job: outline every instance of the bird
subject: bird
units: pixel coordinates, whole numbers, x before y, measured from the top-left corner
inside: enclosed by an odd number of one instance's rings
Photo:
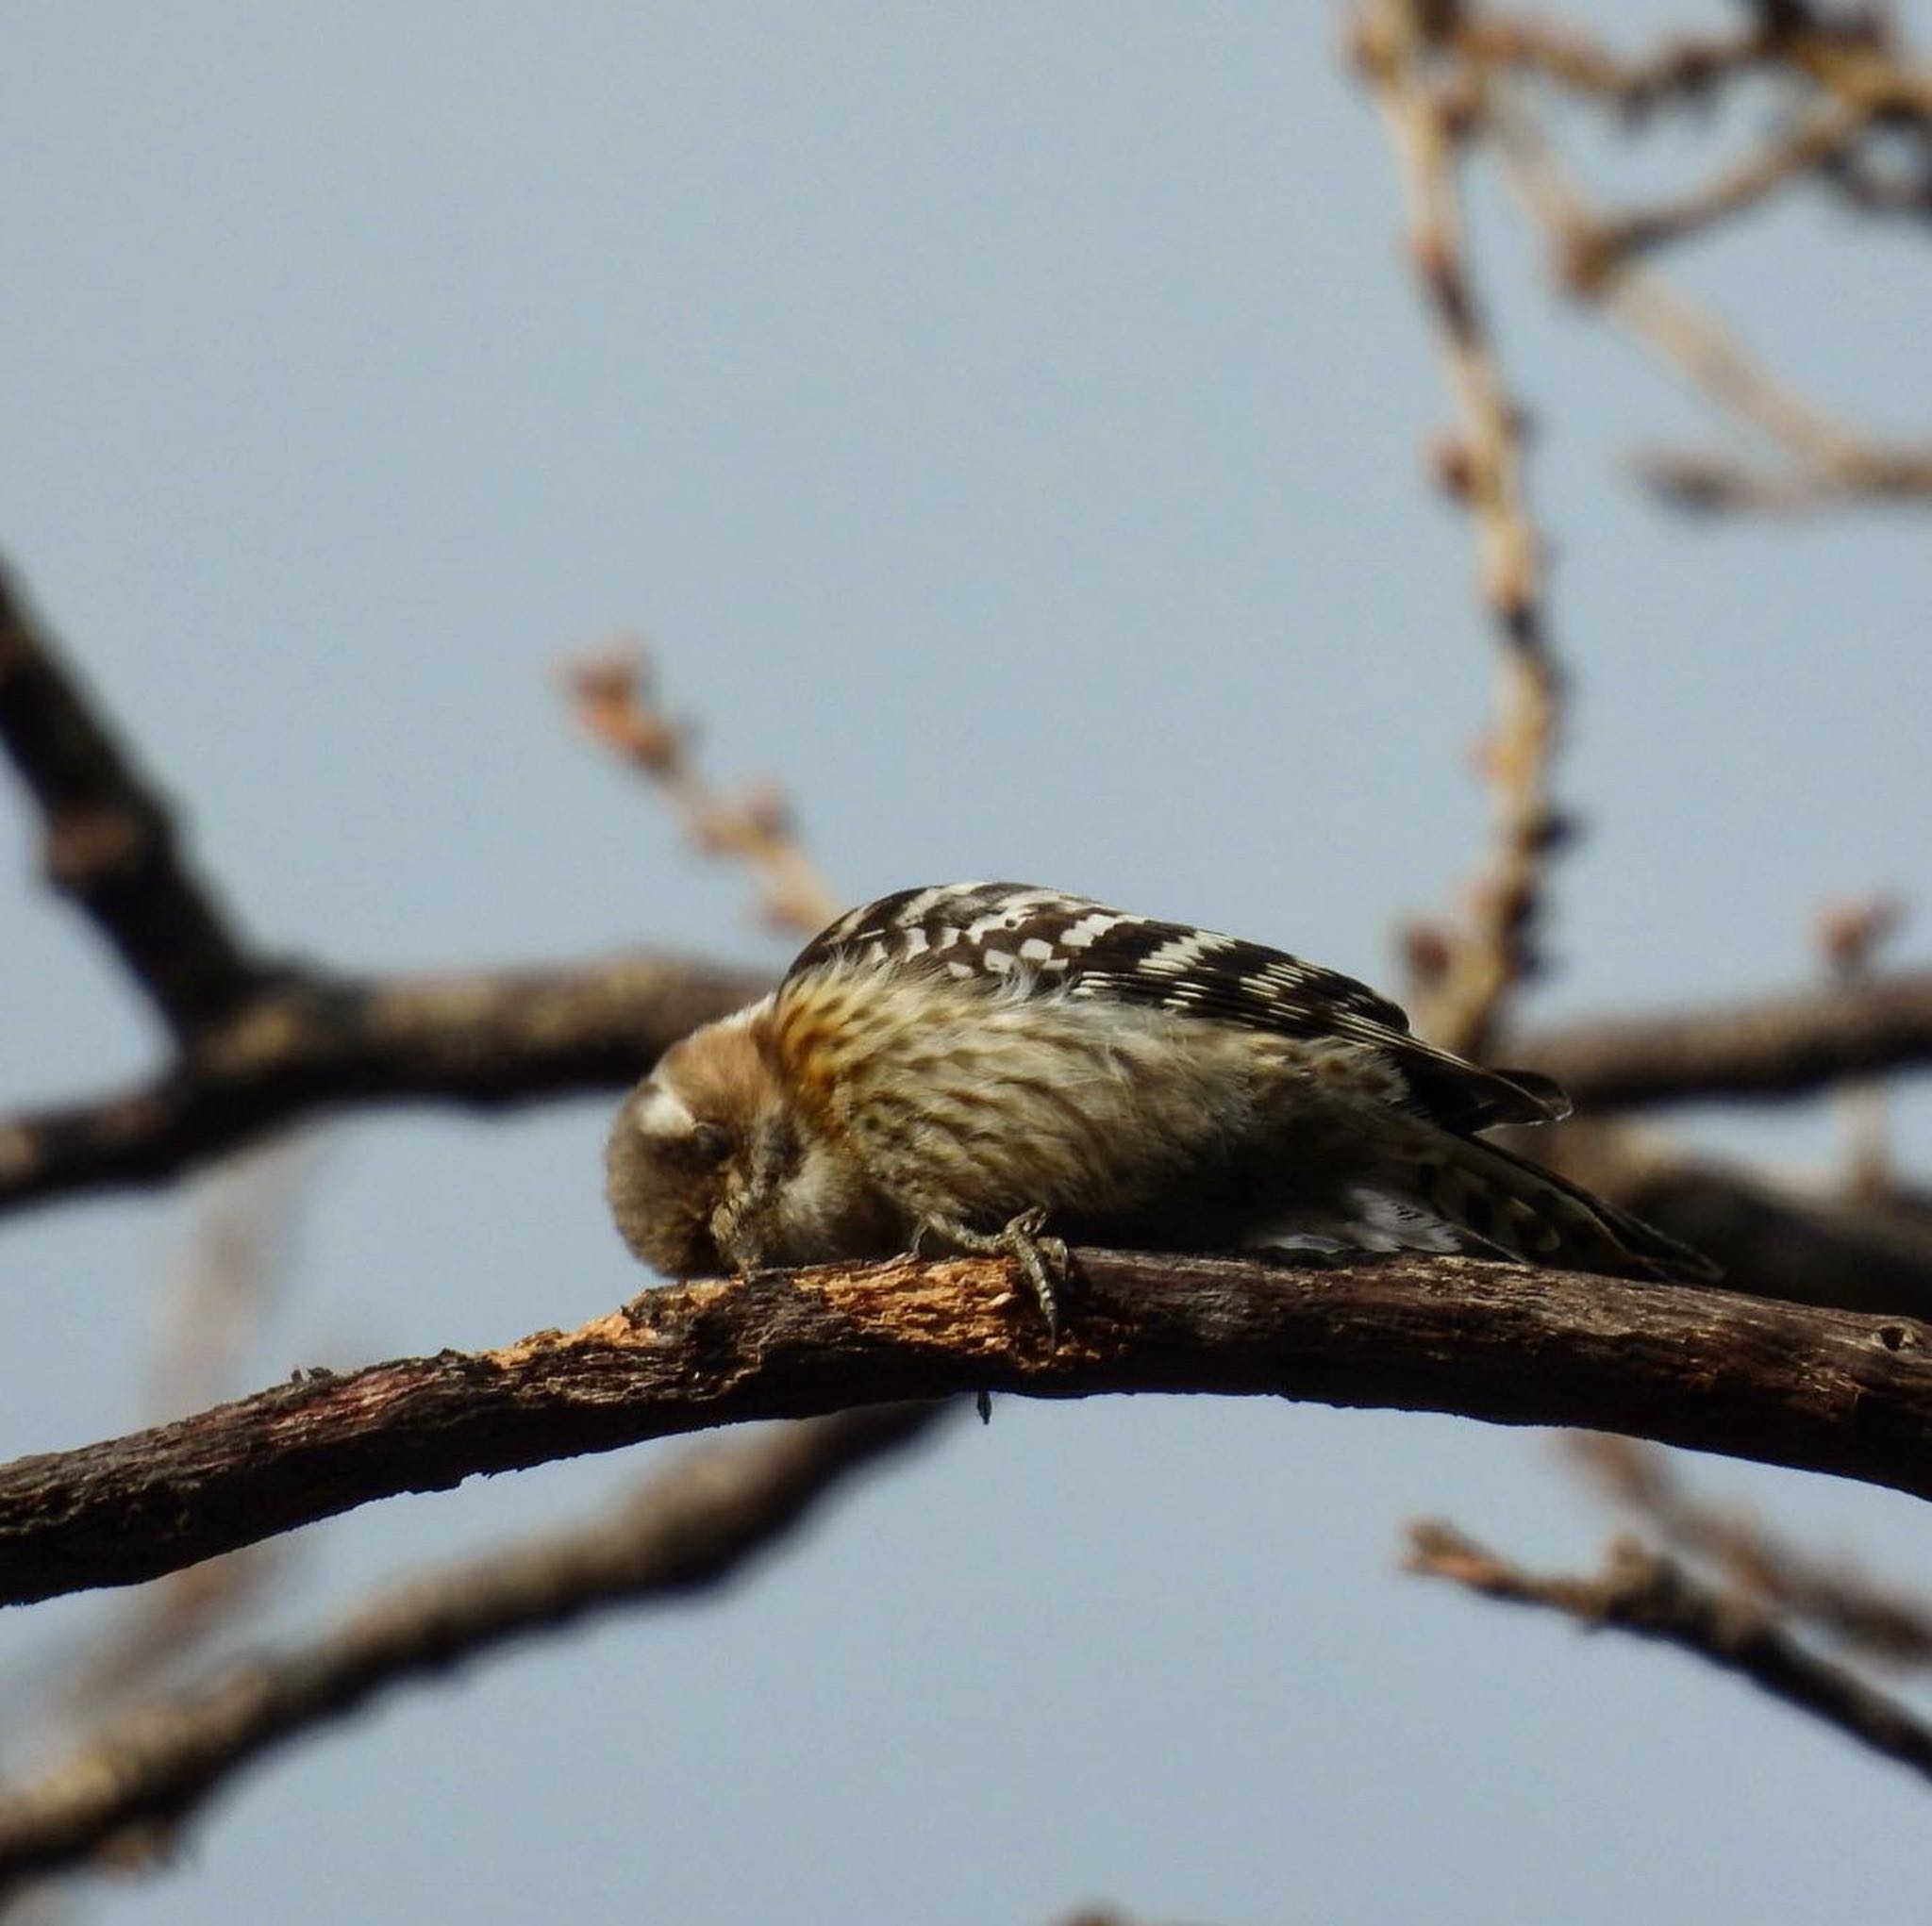
[[[636,1257],[669,1277],[704,1277],[941,1249],[1012,1256],[1029,1280],[1056,1343],[1070,1243],[1154,1253],[1454,1252],[1623,1277],[1697,1282],[1719,1274],[1709,1259],[1479,1133],[1560,1120],[1571,1107],[1558,1085],[1535,1071],[1482,1068],[1412,1035],[1404,1010],[1361,983],[1266,945],[1022,883],[969,882],[902,889],[847,912],[807,943],[774,992],[675,1042],[620,1104],[607,1145],[607,1194],[619,1232]]]

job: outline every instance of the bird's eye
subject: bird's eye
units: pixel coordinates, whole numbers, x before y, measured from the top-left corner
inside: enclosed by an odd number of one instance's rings
[[[720,1163],[728,1155],[734,1145],[733,1134],[724,1125],[709,1121],[699,1121],[694,1127],[689,1139],[691,1151],[696,1159],[705,1164]]]

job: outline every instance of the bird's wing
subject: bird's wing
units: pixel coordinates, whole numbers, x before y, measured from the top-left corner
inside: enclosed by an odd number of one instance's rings
[[[1357,981],[1272,948],[1224,934],[1143,918],[1053,889],[991,881],[901,890],[847,913],[814,938],[791,966],[791,976],[834,962],[929,969],[961,979],[981,977],[1034,993],[1122,1003],[1230,1024],[1303,1042],[1331,1043],[1373,1054],[1403,1081],[1409,1109],[1446,1128],[1465,1133],[1495,1124],[1545,1122],[1567,1115],[1569,1104],[1557,1084],[1531,1071],[1489,1071],[1411,1036],[1404,1010]]]

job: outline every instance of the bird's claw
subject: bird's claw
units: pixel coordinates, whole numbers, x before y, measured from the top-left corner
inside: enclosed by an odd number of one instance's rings
[[[999,1242],[1019,1265],[1032,1287],[1048,1328],[1050,1349],[1058,1349],[1061,1324],[1058,1287],[1069,1272],[1068,1246],[1058,1237],[1042,1235],[1047,1214],[1043,1207],[1035,1207],[1015,1216],[999,1235]]]
[[[1058,1286],[1070,1270],[1068,1248],[1062,1238],[1042,1235],[1047,1217],[1045,1207],[1036,1206],[1017,1214],[997,1233],[985,1233],[948,1220],[929,1219],[920,1225],[913,1248],[918,1249],[917,1237],[930,1232],[968,1254],[1009,1256],[1015,1261],[1029,1283],[1048,1327],[1050,1349],[1057,1349],[1062,1328]]]

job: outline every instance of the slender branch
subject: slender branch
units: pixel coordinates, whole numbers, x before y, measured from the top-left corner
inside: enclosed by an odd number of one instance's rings
[[[1784,0],[1782,9],[1792,16],[1788,29],[1770,38],[1788,66],[1873,118],[1918,127],[1932,122],[1932,64],[1910,58],[1890,24],[1882,24],[1879,9],[1848,7],[1838,20],[1814,5],[1798,6]]]
[[[767,780],[734,797],[713,786],[696,760],[691,726],[669,715],[658,701],[651,661],[638,643],[614,646],[572,669],[567,681],[577,719],[584,729],[651,783],[668,801],[690,840],[705,855],[738,859],[758,878],[762,915],[769,927],[796,936],[814,936],[845,907],[802,845],[794,814],[782,791]]]
[[[1904,167],[1854,147],[1829,158],[1820,164],[1820,178],[1842,205],[1860,214],[1908,220],[1921,224],[1932,218],[1932,126],[1922,127],[1912,165]]]
[[[49,1771],[0,1790],[0,1903],[23,1878],[72,1866],[119,1845],[132,1828],[175,1827],[261,1753],[356,1710],[394,1686],[436,1677],[515,1637],[560,1629],[620,1604],[673,1599],[722,1583],[805,1522],[819,1503],[856,1471],[924,1436],[945,1406],[890,1404],[806,1422],[773,1435],[706,1447],[644,1485],[592,1524],[425,1576],[377,1599],[317,1639],[242,1665],[208,1687],[148,1703],[119,1718]]]
[[[1923,501],[1932,496],[1932,445],[1883,440],[1856,431],[1774,377],[1722,326],[1635,263],[1641,252],[1723,224],[1794,181],[1812,180],[1856,208],[1925,215],[1932,172],[1932,68],[1909,56],[1892,25],[1864,8],[1833,12],[1794,0],[1779,0],[1736,37],[1674,41],[1654,55],[1624,61],[1577,31],[1474,8],[1444,8],[1436,23],[1437,47],[1471,107],[1470,129],[1498,137],[1521,195],[1552,241],[1558,285],[1576,297],[1599,303],[1653,354],[1781,453],[1774,466],[1676,450],[1641,457],[1639,473],[1661,497],[1685,509],[1796,512],[1859,501]],[[1594,211],[1571,182],[1531,106],[1524,76],[1543,75],[1576,95],[1608,102],[1629,121],[1698,98],[1748,73],[1775,78],[1791,98],[1790,125],[1773,131],[1760,149],[1704,186],[1677,198],[1611,217]],[[1913,165],[1902,174],[1890,148],[1908,145]]]
[[[1921,444],[1884,442],[1860,434],[1786,385],[1748,355],[1733,335],[1649,270],[1633,263],[1616,230],[1594,218],[1539,124],[1504,91],[1491,99],[1486,124],[1496,133],[1520,198],[1543,228],[1556,258],[1556,279],[1567,292],[1600,305],[1653,355],[1731,416],[1780,451],[1786,467],[1768,474],[1713,456],[1646,457],[1643,471],[1679,505],[1707,508],[1774,505],[1801,507],[1830,500],[1922,498],[1932,493],[1932,449]]]
[[[1451,24],[1459,50],[1486,64],[1537,71],[1579,95],[1606,101],[1626,119],[1639,120],[1666,105],[1700,101],[1734,78],[1768,72],[1834,97],[1864,117],[1908,124],[1932,117],[1932,68],[1909,58],[1874,8],[1854,7],[1832,12],[1790,0],[1753,8],[1757,17],[1743,32],[1731,36],[1674,36],[1652,54],[1625,59],[1570,25],[1457,8]]]
[[[245,948],[183,852],[169,810],[0,570],[0,741],[43,819],[43,865],[49,882],[89,916],[175,1035],[182,1042],[242,1007],[270,973]]]
[[[1609,311],[1656,356],[1721,406],[1779,445],[1791,465],[1782,477],[1703,455],[1649,454],[1639,457],[1639,473],[1681,502],[1699,490],[1703,498],[1686,502],[1694,506],[1757,506],[1750,493],[1760,487],[1771,496],[1783,490],[1791,507],[1862,498],[1908,500],[1932,494],[1932,448],[1923,443],[1888,442],[1865,436],[1796,393],[1763,368],[1716,322],[1653,274],[1630,273],[1621,275],[1606,298]]]
[[[1690,1558],[1716,1566],[1738,1589],[1874,1658],[1893,1666],[1923,1666],[1932,1661],[1932,1598],[1877,1579],[1844,1556],[1824,1558],[1789,1540],[1742,1506],[1711,1504],[1690,1490],[1673,1453],[1630,1439],[1581,1433],[1570,1440],[1572,1458],[1617,1503],[1636,1513],[1667,1543]]]
[[[1833,471],[1762,464],[1697,449],[1654,448],[1634,450],[1630,459],[1639,481],[1668,506],[1697,515],[1745,511],[1765,516],[1799,517],[1863,502],[1911,502],[1932,497],[1932,453],[1907,445],[1857,444]]]
[[[1523,1570],[1440,1522],[1413,1526],[1407,1569],[1449,1579],[1486,1597],[1558,1611],[1595,1626],[1608,1626],[1675,1647],[1749,1680],[1759,1688],[1829,1724],[1881,1754],[1932,1779],[1932,1732],[1907,1709],[1849,1672],[1807,1652],[1757,1605],[1747,1600],[1707,1591],[1674,1562],[1625,1538],[1613,1546],[1604,1572],[1592,1579],[1538,1575]]]
[[[1494,1422],[1580,1425],[1836,1474],[1932,1497],[1932,1334],[1919,1324],[1783,1305],[1757,1299],[1434,1255],[1292,1269],[1249,1261],[1083,1253],[1067,1340],[1049,1352],[1027,1293],[1001,1260],[896,1261],[663,1287],[573,1333],[541,1332],[502,1351],[408,1359],[279,1387],[188,1420],[71,1453],[24,1459],[0,1473],[0,1602],[22,1602],[92,1586],[130,1584],[384,1497],[453,1486],[464,1478],[718,1425],[990,1389],[1059,1398],[1140,1390],[1311,1398],[1338,1405],[1446,1411]]]
[[[352,981],[296,975],[202,1038],[188,1060],[147,1083],[97,1099],[0,1119],[0,1210],[119,1187],[161,1183],[318,1111],[427,1100],[488,1107],[618,1088],[637,1078],[677,1038],[762,994],[770,980],[760,972],[672,958],[634,955],[575,968]]]
[[[1932,971],[1919,972],[1662,1016],[1588,1021],[1519,1038],[1512,1049],[1525,1062],[1559,1079],[1580,1110],[1596,1114],[1715,1099],[1808,1097],[1850,1078],[1932,1065]]]
[[[1837,159],[1870,123],[1862,108],[1831,99],[1815,107],[1796,124],[1698,188],[1671,198],[1596,219],[1591,243],[1603,257],[1603,272],[1611,273],[1640,254],[1699,235],[1768,201],[1775,192]]]
[[[1485,65],[1516,67],[1541,74],[1577,94],[1607,102],[1625,121],[1639,121],[1670,104],[1705,101],[1724,83],[1752,72],[1766,57],[1762,37],[1755,33],[1720,37],[1677,36],[1653,55],[1633,59],[1622,58],[1569,24],[1534,16],[1509,17],[1491,12],[1472,12],[1457,24],[1457,43],[1467,55]]]
[[[1470,890],[1465,929],[1449,934],[1419,1019],[1424,1032],[1466,1054],[1485,1054],[1510,988],[1536,972],[1546,862],[1568,829],[1555,804],[1551,769],[1561,739],[1565,679],[1549,633],[1543,545],[1526,496],[1524,415],[1508,390],[1472,274],[1457,172],[1459,134],[1452,100],[1437,83],[1442,21],[1424,0],[1370,0],[1361,12],[1356,44],[1361,69],[1376,93],[1408,193],[1411,254],[1459,416],[1457,439],[1437,462],[1441,480],[1469,509],[1476,531],[1481,597],[1500,641],[1501,711],[1484,755],[1496,805],[1496,845],[1487,872]]]

